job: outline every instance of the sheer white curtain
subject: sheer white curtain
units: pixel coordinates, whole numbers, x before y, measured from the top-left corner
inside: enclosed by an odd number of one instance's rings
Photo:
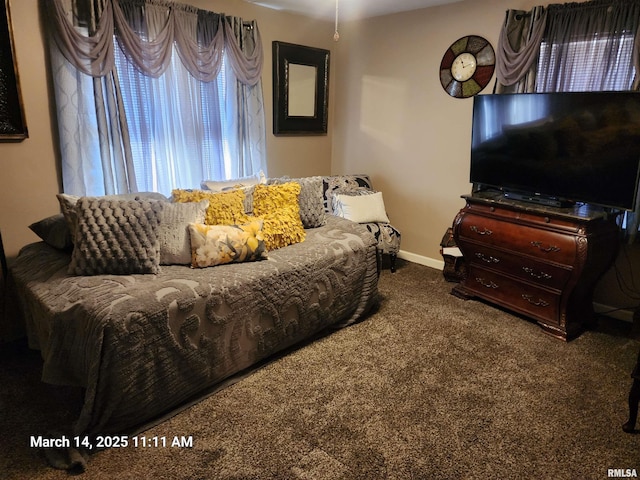
[[[90,195],[142,191],[157,191],[167,194],[174,188],[197,188],[204,179],[225,179],[249,175],[262,170],[266,172],[265,127],[261,80],[262,46],[257,25],[240,19],[160,0],[105,0],[101,2],[73,1],[98,6],[84,23],[75,13],[81,10],[62,3],[72,0],[54,0],[46,3],[51,24],[51,58],[59,126],[64,191],[71,194]]]

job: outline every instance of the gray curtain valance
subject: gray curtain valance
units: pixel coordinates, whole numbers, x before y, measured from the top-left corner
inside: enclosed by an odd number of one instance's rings
[[[504,25],[501,30],[498,45],[498,54],[496,58],[496,73],[498,81],[503,85],[508,86],[514,85],[528,73],[537,60],[539,50],[546,26],[546,10],[541,7],[536,7],[530,12],[511,10],[507,11],[507,17]]]
[[[104,76],[114,68],[113,36],[116,36],[119,45],[127,57],[143,74],[157,78],[165,72],[169,65],[174,44],[183,63],[189,72],[200,81],[209,82],[216,78],[222,65],[223,53],[227,53],[230,67],[240,82],[250,86],[256,85],[260,79],[263,65],[263,52],[261,38],[255,21],[247,23],[240,19],[202,10],[185,5],[159,0],[103,0],[102,11],[95,16],[93,29],[86,35],[79,32],[68,17],[62,0],[50,0],[46,3],[53,39],[65,58],[80,71],[94,77]],[[250,36],[238,31],[238,25],[250,32]],[[253,49],[248,49],[246,43],[252,44]]]

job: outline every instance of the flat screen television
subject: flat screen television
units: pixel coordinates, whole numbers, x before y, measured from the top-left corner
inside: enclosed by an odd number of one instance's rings
[[[640,170],[640,92],[590,92],[586,93],[548,93],[479,95],[474,98],[473,113],[470,180],[475,190],[498,189],[508,197],[556,206],[571,204],[590,204],[622,210],[634,210],[637,201]]]

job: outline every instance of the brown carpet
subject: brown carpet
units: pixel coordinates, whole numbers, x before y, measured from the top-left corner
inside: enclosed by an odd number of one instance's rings
[[[537,325],[477,301],[464,301],[449,294],[452,284],[445,282],[440,271],[402,261],[396,274],[384,271],[380,279],[381,307],[366,320],[316,340],[270,363],[248,377],[145,432],[145,437],[165,437],[168,446],[114,448],[91,455],[85,479],[302,479],[307,480],[444,479],[605,479],[610,468],[640,469],[640,435],[625,435],[620,428],[626,419],[630,375],[640,344],[626,323],[602,317],[597,328],[566,344],[543,333]],[[63,479],[70,474],[48,467],[41,451],[29,447],[29,436],[43,434],[74,417],[78,396],[64,389],[49,387],[39,382],[40,358],[19,344],[0,347],[0,478],[15,479]],[[192,438],[193,448],[170,447],[174,437]]]

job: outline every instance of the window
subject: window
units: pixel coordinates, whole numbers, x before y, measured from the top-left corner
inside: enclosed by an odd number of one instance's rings
[[[541,42],[536,83],[536,92],[571,91],[599,91],[630,90],[632,86],[634,71],[632,59],[634,36],[632,32],[624,32],[620,34],[598,34],[593,38],[572,40],[567,43],[557,43],[546,41]]]
[[[119,2],[76,2],[86,7],[80,13],[92,18],[90,22],[81,22],[66,9],[69,5],[61,0],[42,2],[51,21],[52,69],[58,119],[64,192],[76,195],[98,195],[151,190],[169,194],[174,188],[198,188],[204,179],[221,180],[245,176],[266,170],[264,110],[261,79],[263,62],[262,45],[257,23],[164,0],[150,0]],[[81,25],[93,25],[90,36]]]
[[[228,78],[229,73],[224,62],[220,73],[215,81],[205,83],[194,79],[184,67],[174,47],[170,68],[157,79],[144,75],[131,64],[120,49],[116,48],[116,67],[129,129],[130,142],[138,191],[157,191],[168,194],[175,188],[198,188],[203,179],[224,179],[232,177],[228,129],[234,128],[236,111],[233,100],[235,96],[235,78]]]

